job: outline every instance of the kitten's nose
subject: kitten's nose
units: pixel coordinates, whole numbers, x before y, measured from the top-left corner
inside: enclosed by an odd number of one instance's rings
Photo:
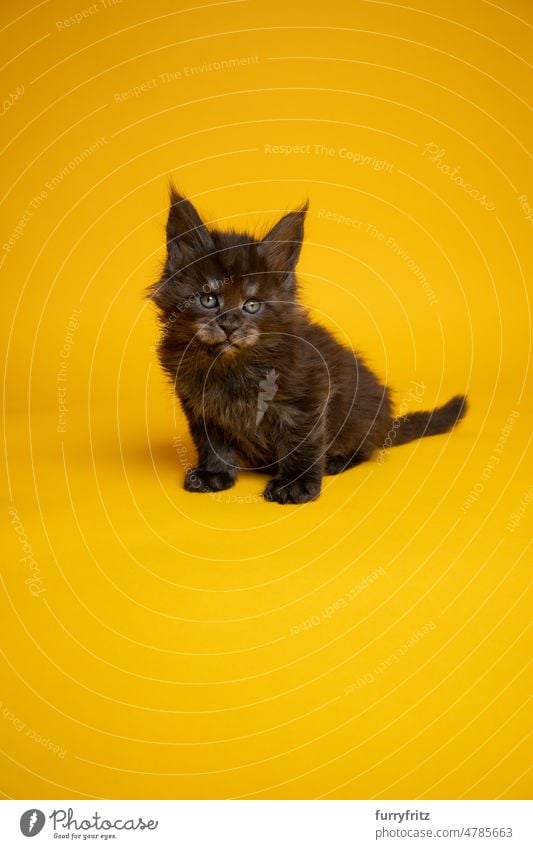
[[[218,324],[224,331],[228,339],[229,339],[234,331],[239,327],[240,323],[239,317],[237,311],[233,310],[228,310],[218,318]]]

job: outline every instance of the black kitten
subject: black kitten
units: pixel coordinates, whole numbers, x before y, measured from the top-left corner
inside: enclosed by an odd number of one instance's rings
[[[457,396],[432,412],[418,412],[394,419],[388,388],[382,385],[360,357],[341,345],[327,330],[311,321],[298,301],[295,268],[300,253],[307,205],[285,215],[261,240],[246,233],[220,230],[205,226],[193,205],[171,187],[171,202],[167,226],[167,258],[161,278],[151,289],[150,296],[158,307],[163,329],[157,350],[162,365],[172,381],[182,404],[198,454],[198,467],[186,474],[185,489],[195,492],[216,492],[233,486],[242,461],[248,467],[274,474],[264,492],[265,499],[283,504],[308,502],[319,497],[323,474],[336,474],[369,459],[374,452],[424,436],[447,432],[466,412],[466,398]]]

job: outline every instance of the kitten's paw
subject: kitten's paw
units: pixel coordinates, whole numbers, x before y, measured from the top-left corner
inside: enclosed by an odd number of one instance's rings
[[[273,501],[282,504],[299,504],[315,500],[319,496],[321,488],[321,481],[313,478],[307,478],[303,477],[295,480],[278,477],[271,480],[268,484],[264,492],[264,496],[267,501]]]
[[[185,489],[190,492],[205,493],[222,491],[232,487],[235,482],[235,477],[226,471],[215,472],[199,469],[189,469],[186,475],[184,485]]]
[[[359,452],[349,456],[335,455],[326,458],[325,467],[325,473],[328,475],[334,475],[338,474],[364,462],[368,457],[363,453]]]
[[[344,471],[347,465],[348,461],[346,457],[342,456],[333,456],[326,459],[325,468],[325,473],[328,475],[335,475],[340,473]]]

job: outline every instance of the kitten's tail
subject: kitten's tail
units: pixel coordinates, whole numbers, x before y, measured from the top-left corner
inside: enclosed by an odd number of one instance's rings
[[[395,445],[403,444],[419,438],[448,432],[467,412],[467,400],[465,396],[457,395],[442,406],[432,411],[417,411],[398,419],[400,424],[396,431]]]

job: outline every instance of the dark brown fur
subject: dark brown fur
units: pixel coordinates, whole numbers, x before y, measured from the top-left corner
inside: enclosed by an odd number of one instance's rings
[[[458,396],[432,412],[419,412],[394,420],[388,387],[381,384],[359,355],[341,345],[326,329],[312,321],[298,302],[295,270],[301,247],[307,205],[284,216],[261,240],[246,233],[219,230],[206,226],[191,203],[171,188],[171,202],[167,226],[167,258],[160,281],[151,288],[150,296],[158,307],[163,328],[157,349],[162,366],[173,382],[185,412],[198,454],[198,467],[187,474],[184,488],[194,492],[216,492],[233,486],[240,464],[275,475],[265,488],[265,499],[285,504],[306,502],[319,497],[323,474],[335,474],[363,462],[388,444],[398,445],[420,437],[448,431],[466,410],[465,397]],[[242,305],[251,299],[262,304],[256,315],[245,312]],[[201,304],[200,296],[216,297],[218,304],[210,310]]]

